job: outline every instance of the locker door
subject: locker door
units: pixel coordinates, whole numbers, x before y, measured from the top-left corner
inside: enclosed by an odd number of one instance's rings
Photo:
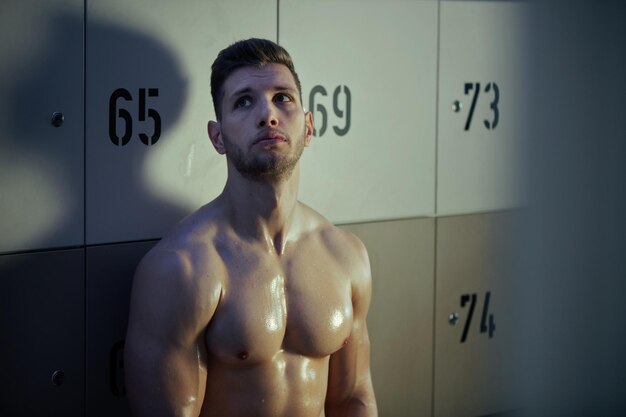
[[[4,378],[0,395],[0,409],[3,416],[84,416],[84,255],[84,249],[0,256],[0,328],[2,332],[2,341],[0,345],[0,355],[3,359]]]
[[[87,413],[88,417],[107,416],[130,416],[126,397],[124,379],[123,351],[128,319],[131,285],[135,269],[143,255],[154,245],[154,241],[99,246],[87,248],[87,321],[89,325],[87,332],[87,396]]]
[[[519,338],[519,310],[516,306],[515,288],[519,288],[513,262],[514,237],[518,234],[516,212],[495,213],[446,217],[437,219],[437,236],[435,337],[434,416],[480,416],[515,410],[521,406],[520,399],[515,395],[519,393],[519,375],[516,361]]]
[[[311,145],[303,153],[300,197],[335,223],[348,223],[429,215],[434,212],[437,33],[437,1],[322,1],[306,0],[295,2],[280,2],[279,41],[292,55],[303,86],[304,106],[312,112],[316,131]]]
[[[341,227],[357,235],[368,248],[372,271],[372,300],[367,322],[371,343],[371,366],[373,382],[380,416],[430,416],[432,409],[433,307],[434,297],[434,219],[411,219],[405,220],[346,225]]]
[[[207,134],[207,122],[214,118],[210,90],[210,67],[218,52],[236,40],[251,37],[276,38],[276,2],[271,0],[250,0],[188,1],[182,6],[177,2],[145,0],[137,1],[115,0],[88,3],[87,16],[87,149],[87,244],[150,239],[160,237],[185,215],[211,200],[223,189],[226,176],[226,161],[214,151]]]
[[[437,213],[443,215],[478,212],[519,207],[523,202],[520,170],[529,101],[528,56],[529,5],[522,2],[441,1],[440,20],[437,193]]]
[[[40,0],[2,1],[0,11],[0,139],[0,253],[56,247],[75,246],[83,243],[83,156],[84,152],[83,129],[83,0],[66,0],[51,2]]]

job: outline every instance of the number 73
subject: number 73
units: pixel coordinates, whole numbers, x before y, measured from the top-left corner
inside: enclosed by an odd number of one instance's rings
[[[493,99],[490,104],[493,115],[493,120],[483,120],[485,127],[490,130],[495,129],[499,121],[499,110],[498,105],[500,97],[500,91],[498,86],[495,82],[491,82],[486,85],[484,92],[487,93],[493,92]],[[470,128],[476,106],[481,89],[481,85],[479,82],[473,83],[467,81],[464,85],[464,94],[469,95],[473,90],[473,95],[464,130],[468,131]]]

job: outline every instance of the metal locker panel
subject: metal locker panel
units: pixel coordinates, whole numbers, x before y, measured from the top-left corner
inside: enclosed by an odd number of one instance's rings
[[[479,416],[515,410],[522,405],[518,396],[519,379],[515,358],[517,354],[516,334],[519,330],[519,310],[515,306],[515,279],[516,270],[513,263],[513,253],[519,212],[512,211],[483,214],[445,217],[437,219],[436,301],[435,330],[434,415],[450,417],[457,416]]]
[[[0,141],[0,247],[0,253],[79,245],[83,243],[83,203],[84,195],[83,156],[84,152],[83,129],[83,0],[67,0],[51,2],[40,0],[2,1],[0,16]],[[63,114],[55,122],[59,127],[53,125],[53,113]]]
[[[3,359],[4,376],[0,398],[0,414],[10,416],[84,416],[84,250],[79,249],[0,256],[0,327],[3,336],[0,345],[0,355]]]
[[[371,342],[371,362],[373,382],[380,415],[391,417],[431,415],[432,405],[433,306],[434,298],[434,219],[429,218],[346,225],[340,227],[356,234],[365,244],[369,253],[373,277],[372,301],[368,317],[368,325]]]
[[[210,1],[193,0],[182,5],[169,1],[116,1],[88,2],[87,9],[87,169],[87,243],[92,244],[158,238],[185,215],[211,200],[222,190],[226,176],[226,162],[213,148],[207,135],[207,121],[215,118],[210,93],[210,66],[220,50],[239,39],[251,36],[276,39],[276,2],[268,0]]]
[[[87,413],[88,417],[107,416],[130,416],[125,392],[123,360],[123,350],[128,320],[131,286],[136,267],[141,259],[154,245],[156,241],[89,247],[87,251],[87,348],[86,355],[87,371],[86,384]]]
[[[440,4],[440,32],[437,187],[437,214],[444,215],[488,211],[520,207],[524,203],[521,180],[522,153],[527,119],[529,84],[528,57],[529,5],[522,2],[505,2],[445,1]]]
[[[303,106],[313,112],[316,137],[303,153],[300,198],[336,223],[347,223],[431,215],[434,211],[437,48],[437,1],[321,1],[307,0],[295,2],[280,2],[279,41],[291,54],[303,85]]]

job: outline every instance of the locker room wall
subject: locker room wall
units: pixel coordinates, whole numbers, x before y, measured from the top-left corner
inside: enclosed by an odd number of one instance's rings
[[[524,306],[523,322],[520,328],[525,344],[520,360],[523,389],[530,415],[621,416],[626,414],[626,341],[622,319],[625,315],[626,271],[626,236],[624,180],[626,176],[626,120],[623,116],[623,104],[626,93],[624,70],[626,66],[626,4],[622,2],[596,2],[575,0],[570,2],[544,2],[534,9],[533,42],[536,46],[531,71],[533,83],[533,124],[527,158],[531,209],[525,215],[522,245],[525,249],[523,263],[528,271],[525,281],[516,290]]]
[[[375,288],[368,322],[372,339],[372,371],[381,416],[445,415],[474,416],[505,412],[520,407],[508,359],[514,345],[509,266],[510,246],[506,231],[515,229],[516,208],[523,204],[518,169],[525,114],[526,3],[522,2],[410,0],[376,1],[192,1],[182,7],[162,1],[64,1],[53,4],[34,0],[8,2],[1,12],[2,55],[10,58],[0,65],[1,116],[0,186],[2,190],[0,264],[3,294],[3,333],[21,335],[27,322],[50,328],[44,341],[31,335],[4,346],[3,357],[40,357],[39,363],[12,367],[13,391],[2,390],[2,404],[15,416],[58,410],[66,415],[127,415],[121,358],[132,274],[139,259],[176,221],[220,193],[225,179],[225,163],[213,150],[206,136],[206,121],[214,118],[209,89],[209,66],[219,50],[235,40],[252,36],[275,39],[290,51],[303,83],[303,103],[314,115],[317,136],[303,158],[301,199],[362,239],[370,252]],[[46,392],[30,409],[20,409],[17,400],[27,392]],[[65,118],[61,127],[51,126],[51,113],[62,112]],[[42,293],[25,306],[14,300],[30,297],[30,287]]]

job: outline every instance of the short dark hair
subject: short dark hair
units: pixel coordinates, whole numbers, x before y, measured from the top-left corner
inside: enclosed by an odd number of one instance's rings
[[[249,66],[260,68],[268,64],[280,64],[284,65],[289,69],[295,80],[301,100],[302,95],[300,82],[289,53],[281,46],[269,40],[254,38],[239,41],[220,51],[211,68],[211,93],[217,120],[221,120],[221,100],[224,94],[223,85],[227,78],[236,70],[243,67]]]

